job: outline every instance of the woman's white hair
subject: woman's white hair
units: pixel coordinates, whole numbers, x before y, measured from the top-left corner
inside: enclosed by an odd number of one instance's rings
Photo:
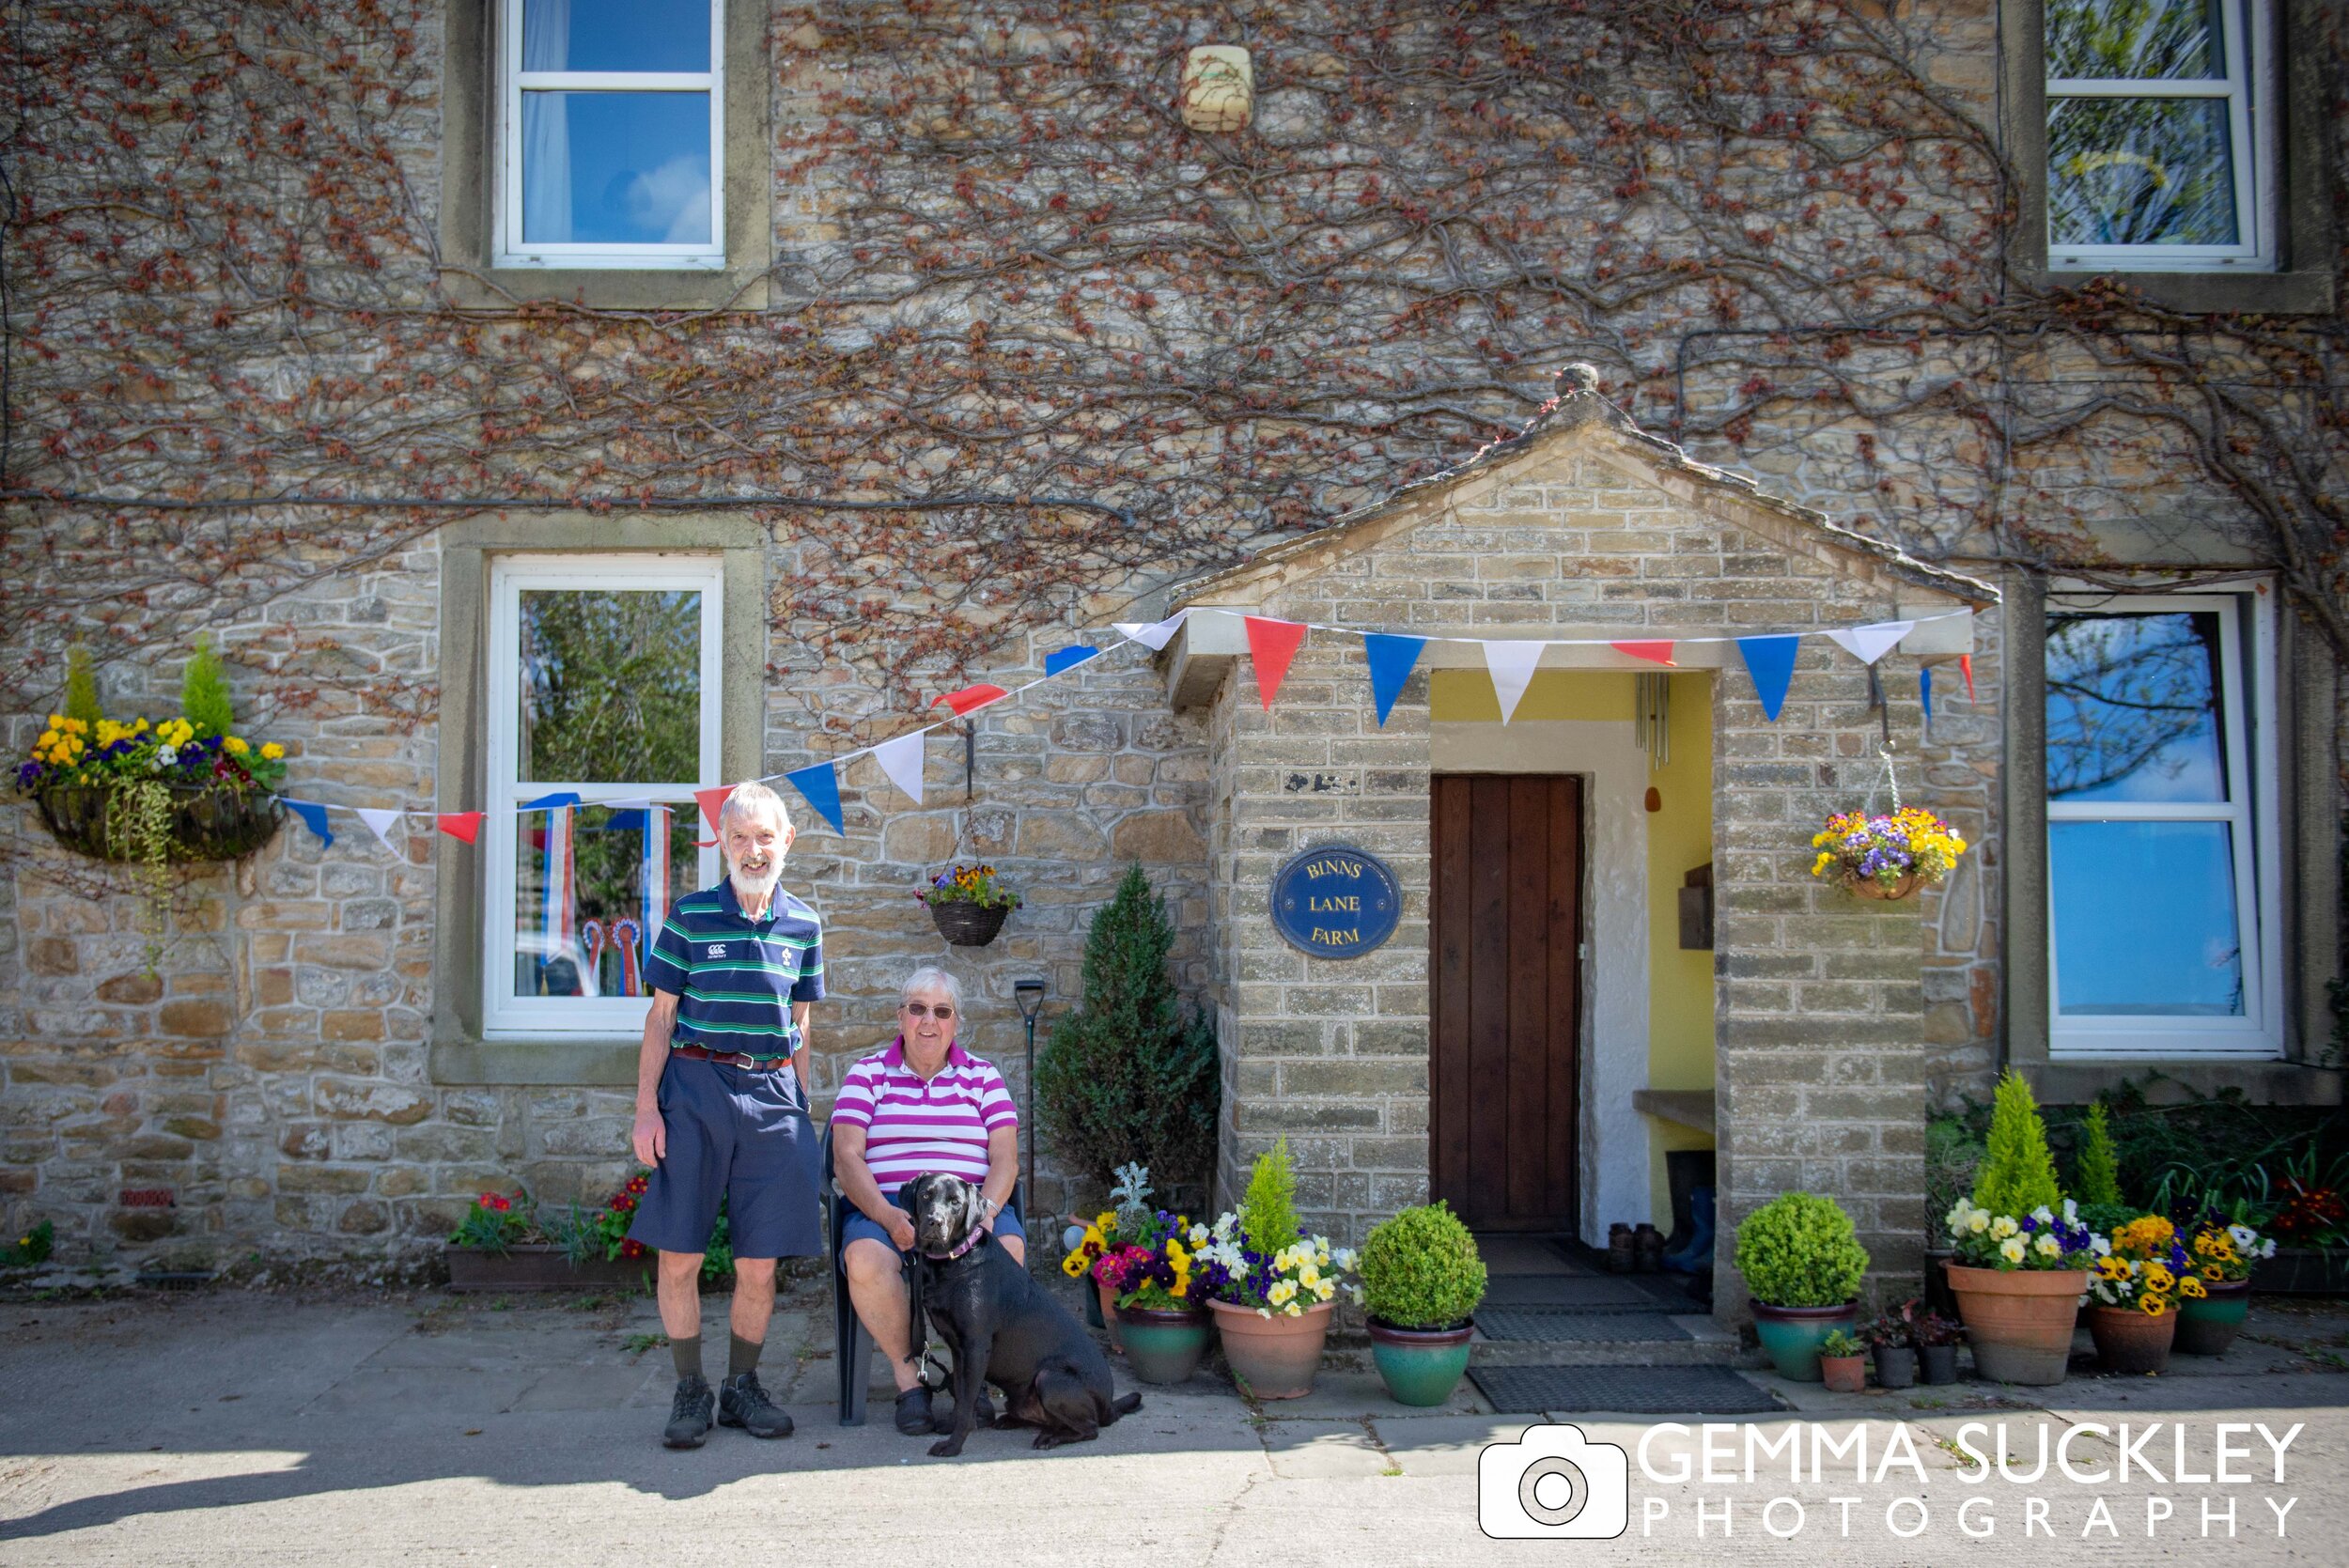
[[[920,991],[944,990],[958,1017],[963,1013],[963,1001],[958,982],[953,974],[936,966],[923,966],[908,976],[901,988],[900,1003],[901,1007]]]

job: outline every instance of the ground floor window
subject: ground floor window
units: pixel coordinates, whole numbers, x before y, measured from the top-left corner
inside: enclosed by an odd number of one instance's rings
[[[502,558],[491,569],[487,820],[482,837],[488,896],[484,1032],[626,1034],[641,1029],[646,1007],[641,965],[670,902],[683,892],[716,881],[715,849],[703,849],[693,789],[720,775],[722,567],[717,557],[528,555]]]
[[[2049,598],[2045,653],[2051,1052],[2059,1056],[2280,1055],[2273,622],[2264,595],[2217,592],[2151,596],[2058,597]]]

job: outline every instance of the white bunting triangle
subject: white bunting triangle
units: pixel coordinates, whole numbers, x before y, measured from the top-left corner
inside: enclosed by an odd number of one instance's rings
[[[1847,629],[1829,629],[1826,634],[1864,664],[1874,665],[1916,626],[1912,619],[1870,624]]]
[[[396,849],[389,836],[389,831],[404,813],[398,810],[359,807],[353,809],[387,849]]]
[[[1510,722],[1548,644],[1540,641],[1486,640],[1482,645],[1504,724]]]
[[[918,731],[875,745],[871,753],[894,784],[919,805],[924,800],[925,731]]]
[[[1114,629],[1132,641],[1141,643],[1154,651],[1162,650],[1190,612],[1186,609],[1164,620],[1154,624],[1137,623],[1114,623]]]

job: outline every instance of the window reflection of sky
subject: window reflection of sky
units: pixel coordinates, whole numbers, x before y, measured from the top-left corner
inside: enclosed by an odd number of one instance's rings
[[[2049,828],[2059,1013],[2067,1017],[2171,1015],[2241,1016],[2245,1007],[2232,862],[2232,829],[2222,822],[2058,821]]]
[[[523,49],[535,69],[583,71],[644,71],[695,72],[710,70],[710,7],[706,0],[525,0],[523,14]]]
[[[532,92],[522,94],[524,242],[711,244],[709,98],[707,93]]]
[[[2222,801],[2228,798],[2217,682],[2219,615],[2198,612],[2051,617],[2046,641],[2046,768],[2049,800],[2087,801]]]

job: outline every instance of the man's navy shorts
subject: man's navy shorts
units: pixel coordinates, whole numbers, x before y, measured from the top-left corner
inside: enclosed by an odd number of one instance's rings
[[[844,1251],[848,1243],[857,1239],[873,1239],[903,1256],[884,1227],[852,1206],[841,1230],[840,1245]],[[998,1213],[991,1225],[991,1232],[999,1240],[1016,1236],[1025,1244],[1027,1234],[1017,1212],[1007,1207]],[[902,1188],[882,1192],[883,1199],[902,1209],[907,1208]]]
[[[819,1139],[801,1096],[797,1077],[786,1064],[774,1070],[757,1070],[672,1055],[664,1066],[656,1099],[666,1128],[666,1153],[654,1169],[628,1236],[654,1250],[705,1252],[722,1197],[726,1201],[732,1250],[740,1259],[817,1255],[823,1251],[819,1218]]]

